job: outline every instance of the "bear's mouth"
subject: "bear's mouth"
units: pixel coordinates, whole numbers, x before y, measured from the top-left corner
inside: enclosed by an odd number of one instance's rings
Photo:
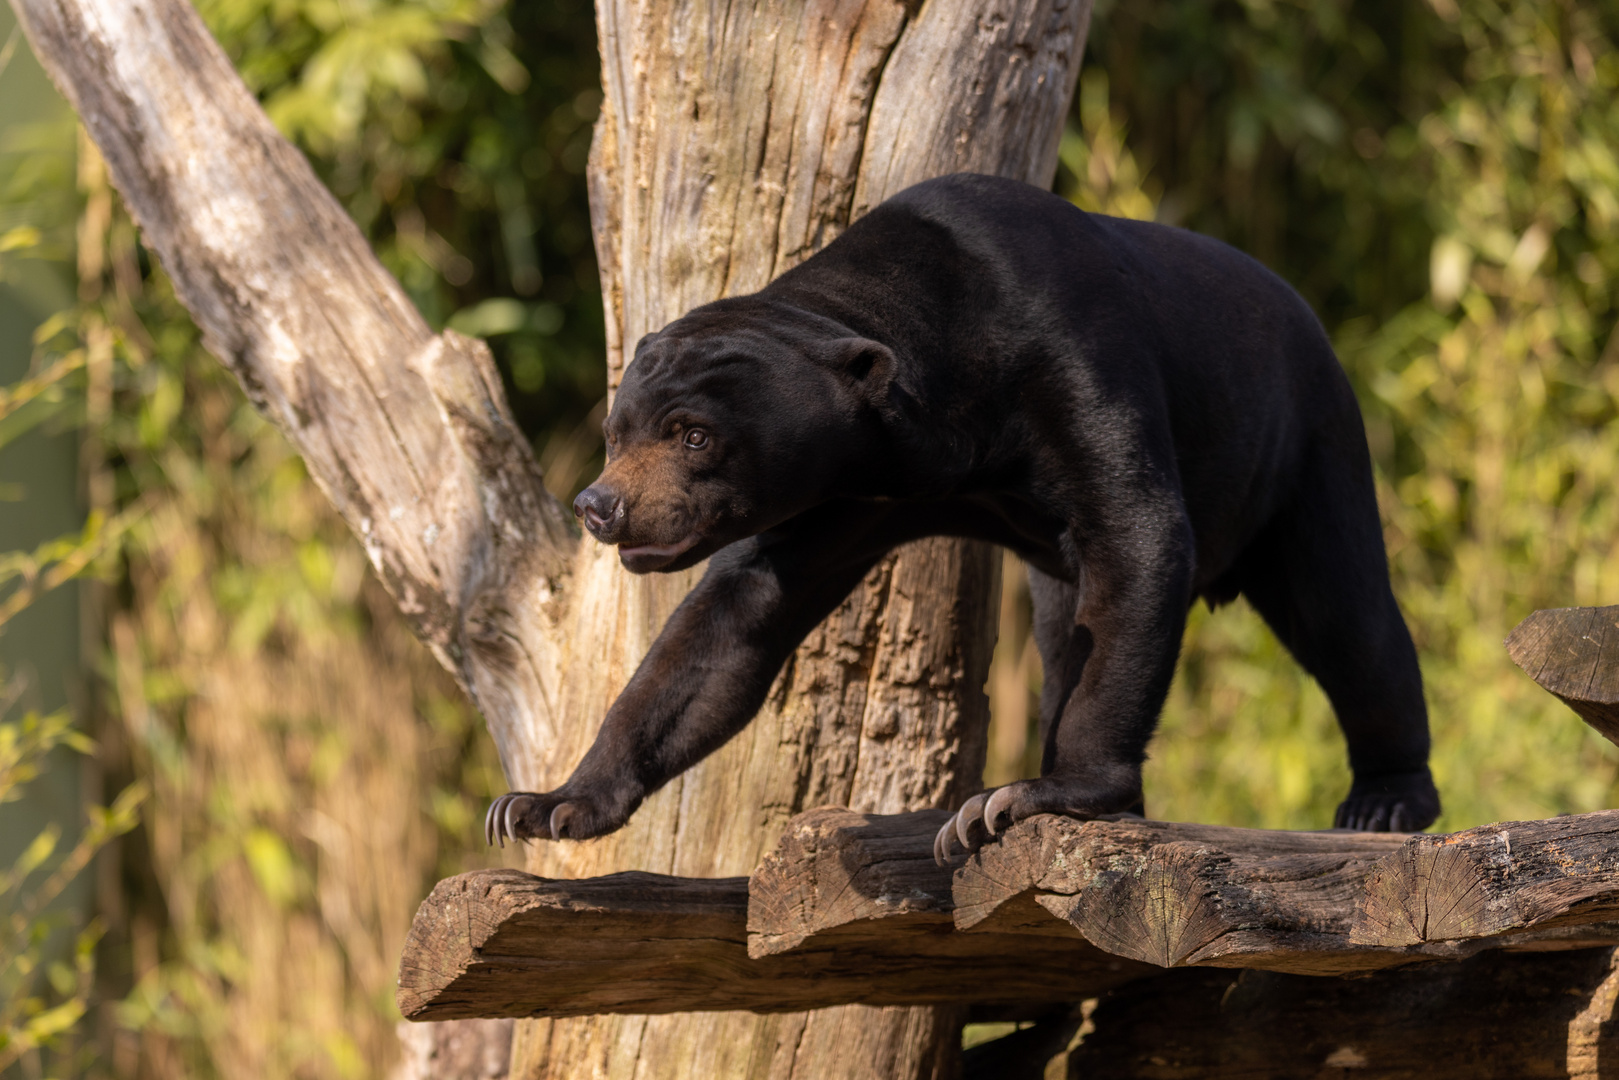
[[[620,558],[626,569],[636,573],[651,572],[666,566],[697,544],[701,538],[701,532],[694,531],[683,539],[673,544],[662,545],[648,544],[628,546],[620,544],[619,549]]]

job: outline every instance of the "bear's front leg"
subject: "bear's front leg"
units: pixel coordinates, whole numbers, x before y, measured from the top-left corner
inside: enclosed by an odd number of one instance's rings
[[[1192,533],[1178,503],[1155,517],[1136,508],[1129,517],[1134,526],[1128,545],[1102,539],[1087,546],[1082,588],[1058,584],[1046,591],[1046,602],[1065,603],[1054,619],[1036,596],[1036,625],[1045,677],[1059,692],[1042,697],[1049,701],[1041,776],[973,796],[940,831],[935,840],[935,858],[942,866],[958,843],[969,853],[1010,825],[1037,814],[1053,813],[1086,819],[1142,812],[1141,765],[1174,673],[1191,592]]]
[[[568,780],[553,792],[512,792],[497,799],[486,814],[485,837],[492,844],[511,839],[578,840],[603,835],[621,827],[646,797],[723,745],[753,718],[782,664],[813,627],[842,601],[891,544],[867,508],[843,506],[812,511],[769,535],[738,541],[717,553],[699,586],[679,605],[604,720],[596,740]]]

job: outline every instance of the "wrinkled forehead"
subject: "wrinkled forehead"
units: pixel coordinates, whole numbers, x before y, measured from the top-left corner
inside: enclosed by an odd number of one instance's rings
[[[730,325],[723,328],[684,325],[685,319],[644,340],[626,371],[608,420],[615,429],[651,422],[676,406],[705,410],[744,399],[751,392],[756,392],[772,371],[798,355],[792,343],[767,327]]]

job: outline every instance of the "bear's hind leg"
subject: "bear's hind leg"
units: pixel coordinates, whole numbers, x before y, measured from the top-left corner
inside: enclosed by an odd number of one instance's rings
[[[1428,767],[1429,731],[1416,650],[1391,589],[1370,469],[1364,453],[1327,454],[1318,449],[1294,495],[1242,558],[1242,591],[1300,663],[1318,681],[1331,702],[1346,739],[1353,776],[1352,789],[1337,811],[1335,826],[1363,831],[1419,831],[1437,819],[1441,805]]]

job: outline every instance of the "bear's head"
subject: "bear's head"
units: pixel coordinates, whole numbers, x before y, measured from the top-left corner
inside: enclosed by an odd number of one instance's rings
[[[705,305],[639,342],[604,425],[607,463],[601,476],[575,499],[574,512],[598,540],[618,546],[622,564],[633,573],[683,570],[738,539],[758,534],[832,497],[864,494],[884,442],[883,420],[895,368],[894,353],[878,342],[856,336],[835,322],[779,302],[748,296]]]

